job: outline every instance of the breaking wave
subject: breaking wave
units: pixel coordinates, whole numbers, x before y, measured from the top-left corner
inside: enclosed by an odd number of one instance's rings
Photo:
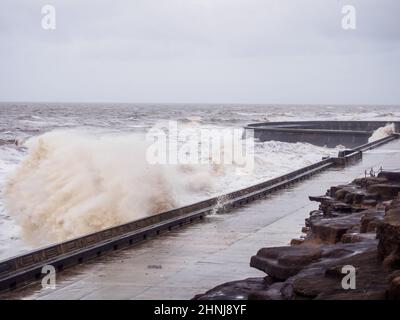
[[[47,133],[31,139],[26,142],[28,153],[13,173],[8,176],[4,190],[5,208],[22,228],[23,238],[34,244],[43,244],[63,240],[123,223],[142,217],[176,207],[179,203],[175,194],[188,194],[212,187],[212,171],[178,166],[149,165],[145,158],[147,145],[142,136],[134,135],[94,137],[78,131],[60,131]]]
[[[370,138],[369,137],[368,142],[372,142],[382,139],[391,135],[394,133],[395,133],[395,125],[392,123],[390,123],[385,126],[381,127],[374,131]]]

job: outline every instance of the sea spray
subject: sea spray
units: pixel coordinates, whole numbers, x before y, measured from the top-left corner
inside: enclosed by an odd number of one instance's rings
[[[391,135],[395,132],[395,125],[392,123],[390,123],[385,126],[381,127],[374,131],[370,138],[369,137],[368,142],[373,142]]]
[[[22,228],[23,238],[36,245],[61,241],[123,223],[152,214],[176,207],[179,203],[176,196],[209,188],[212,186],[209,170],[185,167],[148,164],[145,157],[147,144],[141,135],[129,135],[96,137],[83,132],[72,130],[50,132],[28,140],[25,145],[28,149],[27,155],[14,172],[8,176],[4,192],[5,205],[8,212]]]

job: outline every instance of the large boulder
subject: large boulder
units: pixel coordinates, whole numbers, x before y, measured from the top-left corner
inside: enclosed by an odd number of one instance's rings
[[[396,205],[390,207],[386,213],[382,223],[379,224],[377,228],[377,238],[379,239],[378,248],[378,255],[381,260],[384,260],[384,264],[387,268],[392,269],[396,269],[400,268],[400,206],[396,206],[399,202],[395,202]]]
[[[370,185],[384,183],[385,183],[389,180],[386,177],[377,175],[379,176],[377,177],[370,177],[358,178],[354,180],[353,181],[352,183],[357,185],[363,188],[367,188]]]
[[[376,184],[368,186],[367,190],[371,193],[375,193],[375,194],[379,195],[379,200],[383,201],[388,200],[390,200],[396,197],[400,191],[400,186],[399,184],[389,183],[385,183],[383,184]]]
[[[387,275],[384,271],[381,264],[376,260],[376,241],[370,241],[361,243],[341,244],[325,247],[333,249],[326,249],[322,259],[308,266],[287,281],[286,292],[292,292],[290,299],[369,299],[373,300],[385,298],[388,286]],[[355,289],[350,289],[343,287],[342,281],[347,274],[344,270],[345,266],[353,266],[356,273]],[[341,249],[342,253],[338,254]],[[337,249],[332,248],[337,247]],[[337,253],[332,252],[337,251]]]
[[[378,174],[378,179],[385,179],[391,181],[400,183],[400,172],[388,171],[383,171]]]
[[[361,219],[360,232],[362,233],[375,232],[377,228],[377,227],[383,220],[385,212],[383,210],[375,209],[364,210],[362,218]]]
[[[266,277],[264,278],[250,278],[242,280],[230,282],[220,285],[202,294],[199,294],[194,297],[193,300],[247,300],[251,299],[250,294],[252,294],[254,300],[254,296],[257,292],[261,293],[266,291],[270,287],[273,282],[271,278]],[[267,299],[267,297],[264,293],[263,300]]]
[[[387,298],[391,300],[400,300],[400,277],[396,277],[391,281],[390,286],[387,292]]]
[[[300,245],[302,246],[292,246],[280,247],[264,248],[258,251],[257,255],[253,256],[250,262],[250,266],[260,270],[264,272],[275,279],[284,280],[294,275],[307,265],[317,260],[321,257],[322,251],[321,249],[313,246]]]
[[[310,226],[312,234],[314,239],[317,239],[324,243],[329,243],[333,244],[341,241],[342,236],[348,232],[359,226],[362,215],[363,216],[362,212],[335,218],[330,218],[316,219],[310,222]]]

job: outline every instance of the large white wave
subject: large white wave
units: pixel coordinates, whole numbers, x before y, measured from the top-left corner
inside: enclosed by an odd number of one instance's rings
[[[145,158],[147,145],[142,136],[134,135],[95,137],[79,131],[55,131],[26,141],[28,149],[27,155],[14,172],[8,177],[4,191],[5,206],[7,210],[22,228],[23,237],[34,244],[41,244],[62,240],[133,220],[144,216],[176,207],[179,203],[177,195],[183,195],[211,187],[211,180],[212,171],[184,167],[157,165],[149,165]]]
[[[382,139],[391,135],[394,133],[395,133],[395,126],[393,123],[389,123],[385,126],[381,127],[374,131],[370,138],[369,136],[368,142],[373,142]]]

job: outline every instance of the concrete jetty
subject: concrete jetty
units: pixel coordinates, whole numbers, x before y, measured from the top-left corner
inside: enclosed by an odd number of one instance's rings
[[[395,132],[399,132],[400,126],[400,122],[394,121],[305,121],[295,121],[291,122],[270,122],[249,124],[246,128],[248,130],[254,130],[254,137],[262,141],[274,140],[294,143],[299,141],[321,146],[335,147],[342,144],[348,148],[352,148],[367,143],[369,138],[375,130],[388,124],[393,122]]]
[[[253,276],[263,276],[262,272],[249,268],[249,258],[259,248],[266,245],[272,246],[287,245],[290,239],[298,237],[299,231],[310,211],[316,208],[316,204],[308,200],[309,195],[317,194],[333,185],[346,183],[353,178],[363,175],[365,170],[369,171],[372,166],[376,170],[382,167],[386,170],[398,170],[400,161],[400,140],[394,140],[375,149],[364,152],[362,158],[356,164],[346,167],[338,167],[332,166],[314,176],[313,179],[297,183],[257,201],[231,212],[205,216],[201,223],[190,225],[186,228],[173,230],[156,238],[150,239],[132,248],[115,252],[65,270],[57,276],[57,289],[44,289],[37,283],[2,294],[0,298],[11,299],[182,299],[188,299],[221,283]]]

